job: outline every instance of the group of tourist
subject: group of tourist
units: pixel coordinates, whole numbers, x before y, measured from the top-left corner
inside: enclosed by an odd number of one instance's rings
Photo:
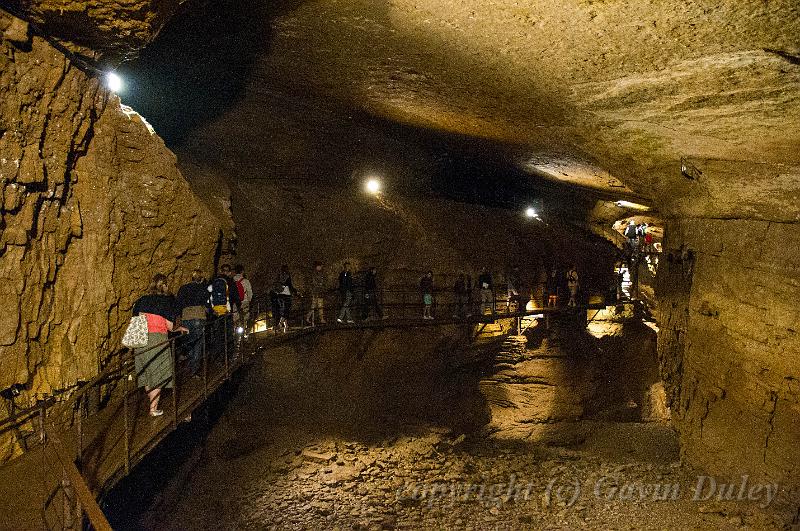
[[[203,349],[208,343],[212,356],[218,355],[235,340],[235,324],[240,323],[245,326],[249,319],[249,307],[253,297],[252,285],[244,275],[244,269],[240,264],[232,270],[230,266],[223,264],[218,274],[209,283],[198,268],[191,273],[191,281],[180,287],[176,295],[172,295],[166,275],[158,274],[154,276],[147,293],[136,301],[132,310],[133,316],[145,315],[147,324],[147,344],[134,349],[134,362],[139,386],[145,388],[149,399],[149,414],[154,417],[162,415],[163,411],[158,407],[162,388],[173,388],[173,363],[168,335],[172,332],[182,333],[178,343],[181,351],[187,359],[189,371],[192,378],[199,378]]]
[[[322,262],[315,262],[307,280],[309,305],[303,313],[304,324],[310,326],[327,324],[325,313],[325,296],[332,291],[338,292],[340,306],[335,320],[342,324],[354,323],[354,306],[361,308],[361,320],[383,319],[387,316],[379,297],[377,268],[373,266],[362,273],[358,284],[350,262],[345,263],[338,275],[335,288],[330,289]],[[468,318],[476,311],[483,315],[494,313],[497,291],[489,268],[483,268],[473,286],[473,278],[463,272],[459,273],[454,283],[441,287],[435,285],[433,271],[427,271],[418,282],[419,302],[410,304],[420,306],[422,320],[434,320],[435,294],[449,293],[452,298],[452,317],[458,319]],[[567,306],[576,308],[579,282],[577,267],[573,266],[566,271],[554,268],[548,272],[543,270],[538,297],[534,289],[529,289],[523,301],[519,266],[513,266],[505,274],[506,305],[521,308],[532,298],[541,300],[541,306],[557,306],[562,293],[569,294]],[[270,291],[271,310],[274,329],[284,333],[288,331],[293,299],[298,293],[287,265],[283,265]]]
[[[176,295],[172,295],[165,275],[159,274],[154,277],[147,293],[136,301],[133,307],[133,316],[145,315],[147,324],[147,344],[134,349],[136,371],[140,387],[144,387],[148,395],[150,416],[160,416],[164,412],[158,407],[162,388],[174,387],[173,361],[168,337],[170,333],[181,333],[176,343],[186,360],[191,378],[199,378],[204,347],[210,348],[210,356],[218,356],[235,341],[237,330],[244,333],[249,327],[253,289],[240,264],[233,268],[224,264],[212,281],[206,280],[199,268],[193,271],[189,282],[179,288]],[[482,316],[496,312],[497,291],[491,271],[484,267],[473,286],[472,276],[460,272],[451,286],[440,287],[435,285],[433,271],[428,271],[420,278],[418,286],[422,320],[434,320],[435,293],[449,292],[452,297],[452,318],[467,319],[477,310]],[[557,306],[562,293],[569,293],[568,307],[577,307],[578,273],[575,265],[566,272],[553,268],[548,271],[541,269],[536,288],[523,290],[519,268],[515,266],[507,271],[505,276],[506,306],[524,309],[530,298],[539,299],[541,306]],[[351,264],[347,261],[338,275],[335,291],[339,294],[340,306],[336,321],[343,324],[354,323],[353,308],[356,301],[356,287],[361,297],[361,316],[363,320],[384,319],[386,315],[379,296],[377,267],[370,267],[364,272],[357,287]],[[271,309],[275,331],[287,332],[293,298],[298,294],[288,266],[283,264],[270,291]],[[314,326],[326,324],[324,298],[330,290],[322,262],[315,262],[308,279],[309,305],[304,315],[304,324]]]
[[[648,253],[653,251],[654,239],[647,223],[641,223],[637,224],[634,220],[629,220],[628,224],[625,228],[623,232],[630,250],[635,251]]]

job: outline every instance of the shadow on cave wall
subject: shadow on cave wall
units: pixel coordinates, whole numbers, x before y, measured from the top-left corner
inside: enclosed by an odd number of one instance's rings
[[[193,7],[166,26],[155,42],[143,51],[139,59],[120,68],[130,84],[122,99],[147,118],[171,148],[201,164],[227,167],[219,173],[235,175],[237,179],[264,179],[289,183],[316,182],[345,183],[376,168],[406,186],[404,192],[432,193],[455,200],[517,209],[533,198],[542,199],[554,209],[565,208],[572,212],[588,210],[593,203],[592,195],[566,185],[532,176],[518,168],[514,154],[520,148],[480,138],[400,123],[361,109],[357,102],[336,101],[327,94],[319,94],[301,78],[279,68],[271,72],[268,59],[275,36],[274,20],[307,3],[302,0],[274,1],[223,0]],[[436,68],[451,72],[472,72],[475,79],[492,78],[483,72],[488,68],[437,35],[401,35],[392,38],[409,50],[437,50],[427,60]],[[216,130],[211,138],[197,139],[202,129],[225,113],[235,110],[245,97],[248,84],[258,79],[257,107],[231,113],[246,120],[247,124],[230,124]],[[323,18],[316,23],[320,33],[331,32],[342,39],[342,52],[358,57],[372,46],[381,46],[364,35],[351,35]],[[510,99],[548,99],[529,90],[503,85],[482,88],[480,92],[487,97],[496,92]],[[310,75],[327,59],[311,45],[301,53]],[[379,23],[391,26],[389,7],[370,6],[368,14]],[[334,82],[356,86],[367,84],[369,80],[343,79]],[[356,4],[348,9],[363,9]]]
[[[135,61],[120,66],[118,72],[125,78],[127,86],[122,95],[124,103],[131,106],[156,126],[156,130],[169,146],[179,144],[197,128],[221,115],[240,99],[258,58],[269,52],[271,40],[271,21],[282,14],[296,8],[307,0],[262,1],[243,0],[221,0],[206,2],[201,6],[194,4],[167,24],[153,43],[143,50]]]

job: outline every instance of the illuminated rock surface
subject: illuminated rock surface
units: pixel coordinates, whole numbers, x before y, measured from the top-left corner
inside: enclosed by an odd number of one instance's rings
[[[0,172],[2,191],[2,223],[0,233],[0,288],[5,309],[0,318],[0,388],[16,383],[27,384],[31,398],[71,386],[96,374],[100,353],[116,350],[133,302],[146,289],[153,274],[160,271],[173,277],[173,284],[187,277],[194,265],[210,269],[221,224],[194,195],[176,167],[176,158],[140,116],[120,103],[119,99],[65,59],[64,55],[36,36],[20,48],[5,40],[0,45]]]
[[[799,392],[800,254],[796,233],[800,219],[800,9],[794,0],[725,2],[603,2],[584,0],[533,2],[398,0],[387,3],[342,0],[273,2],[222,1],[196,5],[175,19],[135,64],[119,69],[132,83],[124,99],[147,117],[180,155],[186,171],[215,211],[223,211],[228,189],[241,230],[240,253],[252,272],[266,273],[283,261],[379,261],[365,247],[381,245],[394,251],[380,266],[419,268],[443,245],[448,268],[474,259],[451,237],[478,208],[476,197],[495,207],[516,208],[531,196],[541,198],[557,223],[609,222],[632,214],[608,204],[623,198],[655,207],[666,225],[664,271],[658,280],[659,355],[666,391],[687,461],[714,473],[752,475],[792,485],[800,484],[800,469],[794,452],[800,436]],[[3,17],[2,98],[3,245],[1,290],[18,303],[0,317],[1,378],[8,383],[49,367],[74,379],[97,365],[93,357],[68,362],[78,335],[96,347],[117,335],[132,294],[143,287],[152,267],[172,272],[189,247],[198,250],[197,263],[208,261],[218,225],[189,193],[168,151],[144,126],[37,37],[29,49],[15,47],[26,31]],[[151,40],[176,3],[98,2],[64,4],[40,2],[10,3],[58,38],[111,54],[130,51]],[[375,206],[354,197],[361,177],[379,171],[398,196],[414,197],[406,211],[432,222],[453,223],[449,229],[422,237],[399,216],[363,214]],[[139,208],[146,180],[158,176],[187,200]],[[127,229],[118,248],[112,221],[131,205],[136,197],[136,227],[160,226],[156,239]],[[309,218],[347,236],[347,243],[308,244],[313,227],[301,226]],[[443,199],[463,202],[447,220],[435,206]],[[197,216],[196,235],[179,231],[186,216]],[[366,230],[364,220],[387,224]],[[99,264],[86,268],[83,256]]]

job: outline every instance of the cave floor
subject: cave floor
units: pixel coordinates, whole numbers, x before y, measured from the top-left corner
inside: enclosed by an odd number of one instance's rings
[[[625,417],[594,416],[566,425],[545,424],[544,429],[582,434],[576,438],[546,444],[515,436],[520,430],[502,430],[504,424],[486,423],[487,402],[481,392],[498,371],[493,363],[454,367],[447,357],[434,357],[406,335],[402,350],[409,364],[389,364],[374,351],[362,359],[338,342],[350,336],[331,336],[329,345],[315,343],[311,359],[290,348],[272,349],[241,375],[216,419],[207,426],[200,417],[184,427],[144,466],[137,469],[106,503],[115,529],[541,529],[727,529],[734,528],[783,529],[793,515],[778,499],[768,505],[764,491],[748,500],[737,495],[757,486],[751,481],[711,485],[712,480],[681,465],[678,438],[669,421],[631,422]],[[615,380],[636,378],[635,370],[618,373],[606,366],[603,374]],[[369,378],[357,376],[370,365],[374,370]],[[733,492],[733,499],[720,499],[719,492]],[[594,363],[592,356],[577,356],[584,363]],[[629,397],[623,392],[617,398],[623,405]],[[549,334],[550,353],[557,337]],[[405,393],[392,395],[391,386]]]
[[[722,529],[744,527],[781,529],[784,515],[772,507],[762,510],[763,501],[721,501],[715,497],[693,500],[699,476],[680,465],[676,438],[669,424],[593,422],[590,437],[575,447],[557,447],[495,441],[482,437],[454,436],[449,430],[428,425],[404,427],[404,434],[373,441],[318,436],[295,427],[275,431],[265,440],[225,439],[198,454],[130,527],[170,529],[376,529],[406,528],[499,529],[536,528],[561,529],[589,528],[630,529]],[[707,480],[699,497],[706,498],[710,492]],[[653,499],[661,493],[670,500]]]

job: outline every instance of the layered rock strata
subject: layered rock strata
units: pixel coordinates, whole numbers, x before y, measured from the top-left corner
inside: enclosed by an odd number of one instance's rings
[[[798,325],[800,318],[797,302],[800,297],[800,241],[797,224],[747,220],[684,219],[671,221],[667,226],[666,255],[659,277],[660,318],[659,355],[676,424],[681,433],[683,453],[689,461],[711,471],[738,476],[742,474],[765,478],[787,485],[800,484],[800,472],[796,452],[800,439],[800,373]]]

